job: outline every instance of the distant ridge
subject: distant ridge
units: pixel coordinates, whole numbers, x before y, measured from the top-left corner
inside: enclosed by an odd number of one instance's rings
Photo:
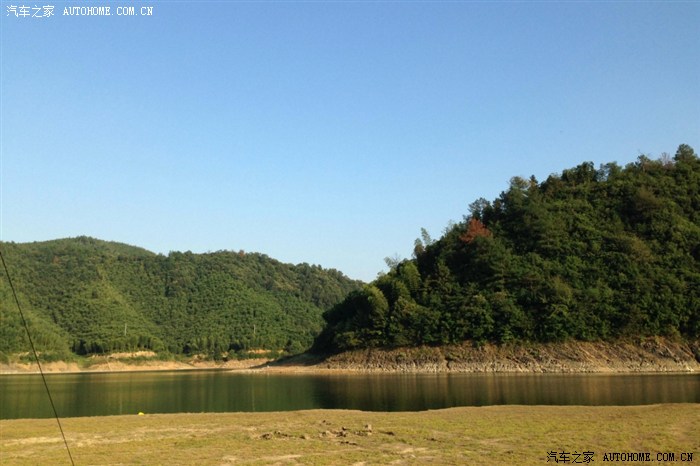
[[[5,244],[22,245],[29,245],[41,248],[55,249],[59,250],[62,248],[67,249],[72,248],[76,249],[79,248],[92,249],[96,251],[100,251],[106,254],[114,254],[152,256],[159,255],[144,248],[120,242],[103,240],[87,236],[82,235],[75,237],[71,237],[40,241],[28,242],[24,243],[8,242]]]
[[[361,285],[338,271],[305,264],[294,265],[282,263],[263,254],[226,251],[202,254],[172,252],[167,255],[157,254],[136,246],[81,236],[80,237],[28,243],[4,242],[2,247],[36,342],[46,359],[62,359],[73,354],[86,354],[145,349],[176,354],[204,354],[216,358],[252,350],[268,350],[292,353],[301,351],[309,346],[322,327],[321,313]],[[9,287],[4,278],[0,283],[0,314],[3,324],[0,330],[0,357],[27,351],[27,341],[9,293]]]

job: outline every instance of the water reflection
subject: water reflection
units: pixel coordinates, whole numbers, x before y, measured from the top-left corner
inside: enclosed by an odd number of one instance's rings
[[[322,389],[331,398],[334,406],[342,405],[352,409],[391,411],[434,409],[456,406],[479,406],[512,404],[535,405],[629,405],[680,402],[700,402],[700,376],[679,374],[667,375],[512,375],[494,374],[484,375],[462,374],[445,374],[435,375],[414,374],[410,375],[381,375],[344,378]]]
[[[511,404],[534,405],[630,405],[681,402],[700,403],[700,375],[688,374],[610,375],[490,374],[389,374],[321,375],[244,374],[221,371],[173,372],[50,375],[47,379],[60,417],[146,413],[265,411],[278,411],[321,408],[384,411],[424,410],[458,406],[478,406]],[[0,377],[0,415],[1,419],[53,417],[40,377],[35,375],[9,375]]]

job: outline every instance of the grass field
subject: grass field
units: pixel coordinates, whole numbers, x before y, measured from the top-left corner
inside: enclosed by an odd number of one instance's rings
[[[562,452],[571,453],[569,464],[576,464],[574,452],[592,452],[593,465],[603,463],[605,452],[649,452],[655,461],[658,453],[674,453],[676,462],[681,460],[681,453],[693,453],[693,463],[700,463],[700,404],[669,404],[661,405],[622,407],[546,406],[500,406],[455,408],[435,411],[386,413],[332,410],[260,413],[137,415],[63,419],[62,423],[76,465],[108,464],[175,465],[267,465],[316,464],[320,465],[431,464],[547,464],[548,453],[554,450],[560,460]],[[55,419],[0,421],[0,465],[37,465],[70,464]]]

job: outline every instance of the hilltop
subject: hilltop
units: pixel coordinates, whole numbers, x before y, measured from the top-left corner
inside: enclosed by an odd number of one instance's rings
[[[691,147],[682,144],[675,155],[653,160],[644,156],[624,167],[609,162],[596,169],[589,161],[539,182],[534,178],[512,177],[509,188],[494,200],[476,199],[461,222],[448,226],[443,236],[435,241],[425,232],[416,240],[413,259],[389,262],[391,271],[354,292],[323,315],[327,325],[315,343],[314,352],[325,354],[372,348],[456,345],[468,341],[475,347],[526,342],[607,341],[634,340],[658,336],[683,341],[697,341],[700,331],[700,160]]]

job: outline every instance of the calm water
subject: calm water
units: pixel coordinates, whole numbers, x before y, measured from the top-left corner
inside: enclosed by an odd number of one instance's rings
[[[60,417],[147,413],[265,411],[312,409],[354,409],[374,411],[396,411],[436,409],[448,407],[514,404],[535,405],[628,405],[687,402],[700,403],[700,374],[598,375],[411,374],[365,375],[306,375],[244,374],[222,371],[107,373],[90,374],[46,375]],[[40,376],[36,375],[0,375],[0,419],[53,417]]]

